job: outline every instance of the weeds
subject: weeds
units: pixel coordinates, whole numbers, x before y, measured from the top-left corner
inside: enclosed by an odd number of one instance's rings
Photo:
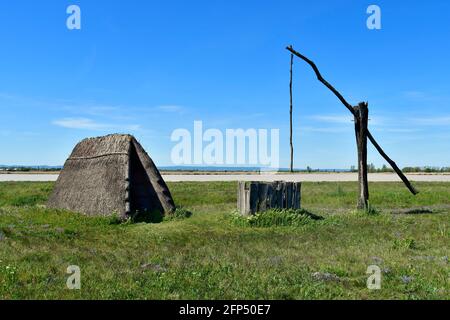
[[[414,250],[412,249],[417,249],[417,245],[415,240],[410,238],[405,238],[407,239],[395,239],[393,242],[393,248],[396,249],[409,249]]]
[[[271,209],[266,211],[258,213],[257,214],[245,217],[236,212],[231,215],[231,219],[233,223],[240,226],[261,227],[268,228],[266,227],[285,226],[300,227],[309,224],[315,220],[319,220],[323,219],[303,209]]]
[[[379,215],[380,213],[381,212],[377,209],[368,201],[367,208],[366,206],[365,213],[368,215]]]
[[[166,214],[164,218],[164,221],[168,221],[181,220],[189,218],[192,216],[192,212],[182,207],[177,207],[174,212]]]

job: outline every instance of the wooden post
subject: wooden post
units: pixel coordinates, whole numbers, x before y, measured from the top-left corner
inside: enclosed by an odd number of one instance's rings
[[[367,138],[368,116],[368,103],[362,102],[357,106],[353,107],[354,111],[355,129],[357,146],[358,158],[358,171],[359,193],[359,199],[357,205],[358,209],[366,209],[368,206],[369,195],[368,182],[367,153]]]
[[[238,182],[238,195],[237,206],[240,213],[241,214],[246,216],[255,214],[258,212],[262,212],[272,208],[287,209],[299,209],[301,206],[301,183],[275,181],[277,182]]]
[[[294,56],[291,52],[290,71],[290,170],[291,174],[294,170],[293,155],[293,62]]]

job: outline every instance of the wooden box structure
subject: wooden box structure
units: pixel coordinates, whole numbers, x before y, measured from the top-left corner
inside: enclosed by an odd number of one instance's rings
[[[253,215],[259,212],[274,208],[285,209],[299,209],[301,206],[301,182],[290,182],[277,181],[273,182],[238,182],[237,208],[241,215]]]

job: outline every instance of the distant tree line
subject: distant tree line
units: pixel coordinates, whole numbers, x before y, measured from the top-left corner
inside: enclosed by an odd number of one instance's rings
[[[29,172],[33,171],[48,172],[57,172],[61,170],[61,167],[30,167],[22,166],[18,167],[0,166],[0,171],[7,172]],[[406,173],[417,173],[421,172],[428,173],[450,173],[450,167],[439,167],[425,166],[421,167],[420,166],[416,167],[405,167],[401,170]],[[358,172],[357,166],[351,166],[350,170],[334,169],[319,169],[308,167],[305,169],[295,169],[294,172],[306,172],[310,173],[315,172],[342,172],[347,171],[354,172]],[[394,172],[394,170],[386,165],[381,166],[383,167],[377,168],[372,162],[368,167],[368,171],[371,173],[387,173]],[[237,171],[250,171],[259,172],[260,170],[254,168],[250,168],[246,170],[241,169]],[[236,170],[228,170],[224,168],[219,171],[228,172],[233,172]],[[198,171],[209,171],[208,168],[203,169]],[[282,169],[279,171],[287,171],[290,169]],[[164,169],[167,171],[175,171],[177,170]]]
[[[7,172],[29,172],[33,171],[46,172],[56,172],[61,170],[61,167],[28,167],[24,166],[12,167],[7,166],[9,167],[4,166],[6,167],[0,167],[0,171]]]
[[[425,166],[427,167],[406,167],[402,170],[405,172],[418,172],[433,173],[437,173],[450,172],[450,167],[431,167]]]
[[[442,167],[422,166],[424,167],[419,166],[417,167],[405,167],[401,170],[406,173],[417,173],[421,172],[428,173],[444,173],[450,172],[450,167]],[[394,172],[394,170],[388,166],[384,165],[380,168],[377,168],[374,164],[370,164],[369,166],[368,164],[368,171],[371,173],[387,173]],[[352,172],[356,172],[358,171],[356,166],[351,166],[350,171]]]
[[[394,170],[386,165],[384,165],[380,168],[378,168],[372,163],[368,165],[368,172],[373,173],[387,173],[394,172]],[[351,166],[350,171],[353,172],[358,172],[358,170],[356,166]]]

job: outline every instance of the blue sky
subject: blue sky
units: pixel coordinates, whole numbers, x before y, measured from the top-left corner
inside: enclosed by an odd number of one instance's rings
[[[143,1],[19,0],[0,2],[0,164],[45,165],[62,165],[75,144],[83,138],[117,132],[133,134],[138,138],[158,165],[171,165],[170,152],[175,143],[170,140],[171,133],[178,128],[193,129],[193,120],[202,120],[205,128],[276,128],[280,129],[281,165],[287,168],[289,156],[289,54],[284,48],[289,44],[315,61],[325,77],[353,104],[369,101],[371,132],[400,167],[420,165],[450,166],[450,24],[448,20],[450,2],[445,0],[420,1],[243,1]],[[350,115],[335,97],[317,81],[310,67],[296,59],[294,67],[294,115],[295,167],[348,168],[356,163],[355,139]],[[366,9],[371,4],[379,5],[382,11],[382,30],[368,30]],[[79,5],[82,13],[82,30],[68,30],[66,8],[73,4]],[[368,160],[381,167],[383,159],[370,147]]]

